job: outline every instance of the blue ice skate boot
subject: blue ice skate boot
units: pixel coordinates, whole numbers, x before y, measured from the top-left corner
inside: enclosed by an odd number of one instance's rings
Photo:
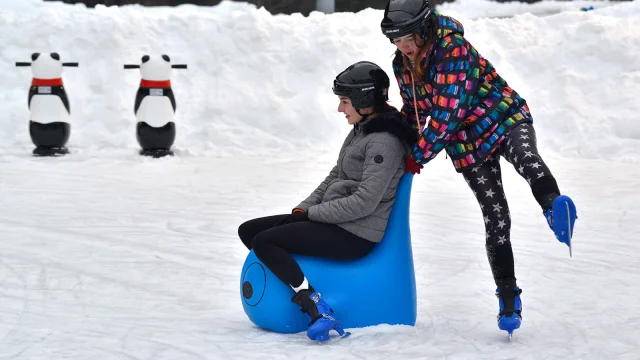
[[[572,245],[571,243],[575,221],[577,217],[576,207],[571,198],[565,195],[558,195],[553,201],[551,207],[545,210],[544,214],[550,227],[559,241],[566,244],[569,248],[571,256]]]
[[[343,338],[351,334],[344,331],[339,321],[334,316],[333,311],[325,301],[321,299],[321,294],[317,292],[310,286],[309,289],[305,289],[298,292],[291,300],[301,307],[301,311],[307,314],[311,319],[307,333],[308,338],[312,340],[316,340],[321,343],[330,340],[329,331],[333,329]]]
[[[499,329],[507,331],[509,335],[509,339],[511,339],[514,330],[519,329],[522,321],[522,304],[520,296],[522,290],[515,285],[511,287],[512,286],[497,287],[496,294],[499,300],[499,312],[497,319]]]

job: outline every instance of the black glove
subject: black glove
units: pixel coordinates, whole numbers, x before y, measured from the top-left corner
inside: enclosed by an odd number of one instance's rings
[[[309,213],[303,212],[297,212],[290,214],[283,217],[280,221],[276,223],[273,227],[275,227],[279,226],[296,222],[307,221],[309,221],[308,214]]]

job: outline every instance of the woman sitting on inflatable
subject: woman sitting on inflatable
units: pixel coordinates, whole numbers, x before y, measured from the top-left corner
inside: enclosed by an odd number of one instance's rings
[[[389,79],[386,73],[374,63],[363,61],[352,65],[338,75],[334,81],[333,91],[339,98],[338,112],[344,113],[349,124],[353,125],[343,144],[336,164],[322,183],[289,214],[269,216],[247,221],[239,227],[238,232],[243,243],[284,283],[292,289],[292,300],[312,319],[306,334],[312,340],[328,339],[328,333],[332,328],[342,335],[344,331],[330,308],[307,280],[300,267],[291,254],[296,254],[340,260],[355,260],[368,254],[383,237],[395,197],[399,180],[404,173],[406,156],[417,139],[417,133],[396,109],[388,104]]]

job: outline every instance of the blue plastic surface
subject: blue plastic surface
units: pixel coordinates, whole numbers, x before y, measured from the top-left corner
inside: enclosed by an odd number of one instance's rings
[[[331,307],[344,328],[355,328],[383,324],[415,326],[417,311],[415,276],[409,225],[410,196],[413,174],[404,174],[400,180],[395,200],[383,240],[366,257],[353,261],[338,261],[298,255],[294,255],[309,282]],[[290,301],[295,292],[284,284],[250,251],[242,269],[240,283],[240,296],[244,310],[252,322],[259,327],[281,333],[296,333],[306,330],[310,321],[309,316],[301,312],[300,307]]]

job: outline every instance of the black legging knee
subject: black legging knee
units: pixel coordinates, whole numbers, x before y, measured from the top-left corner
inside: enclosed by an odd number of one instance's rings
[[[276,227],[272,227],[286,215],[276,215],[251,220],[244,223],[238,228],[238,233],[245,246],[249,249],[253,249],[256,256],[285,284],[294,287],[301,285],[304,279],[304,274],[291,254],[296,254],[340,260],[352,260],[360,258],[368,254],[374,247],[375,243],[359,237],[347,231],[336,225],[308,221],[292,223]]]

